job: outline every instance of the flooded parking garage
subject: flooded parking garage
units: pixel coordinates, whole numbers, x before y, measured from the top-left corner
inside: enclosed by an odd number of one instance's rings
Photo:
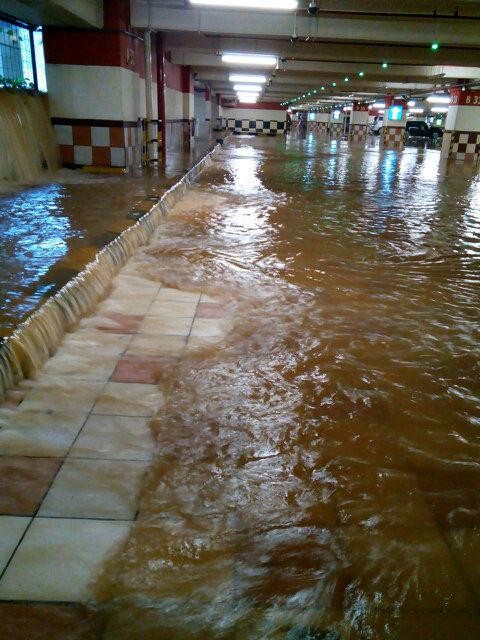
[[[441,164],[438,151],[411,149],[381,152],[376,148],[354,150],[326,139],[257,140],[238,138],[230,141],[166,218],[148,246],[136,252],[118,278],[111,297],[66,342],[13,413],[64,410],[69,389],[100,395],[71,447],[33,522],[48,527],[49,518],[91,517],[114,526],[135,519],[106,564],[98,565],[90,593],[96,604],[83,613],[74,638],[98,624],[104,638],[410,638],[413,627],[422,638],[475,637],[478,633],[478,484],[478,242],[480,203],[478,174]],[[0,582],[0,598],[37,600],[42,589],[57,594],[66,588],[53,563],[47,581],[40,586],[37,573],[45,569],[41,540],[30,550],[21,545]],[[125,337],[114,356],[115,373],[107,378],[125,390],[107,389],[75,361],[79,343],[94,345],[98,364],[110,353],[113,336]],[[140,430],[137,415],[152,416],[150,437]],[[109,439],[105,433],[105,415],[119,422]],[[110,325],[114,311],[122,311],[123,330]],[[148,304],[143,308],[130,299],[134,289]],[[14,452],[14,425],[3,443]],[[137,391],[123,407],[124,397],[136,382]],[[57,540],[61,554],[68,552],[68,540]]]
[[[471,640],[480,637],[479,520],[479,389],[478,384],[480,156],[480,8],[471,0],[370,1],[292,0],[86,0],[31,3],[9,0],[0,13],[0,635],[7,640]]]

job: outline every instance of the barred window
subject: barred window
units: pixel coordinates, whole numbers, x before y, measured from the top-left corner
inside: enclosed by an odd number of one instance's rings
[[[0,18],[0,87],[37,88],[42,91],[46,91],[45,68],[43,53],[43,41],[41,29],[35,30]]]

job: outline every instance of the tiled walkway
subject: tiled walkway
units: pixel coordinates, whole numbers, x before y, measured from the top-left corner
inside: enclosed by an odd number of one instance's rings
[[[164,401],[157,382],[161,373],[188,348],[214,340],[222,334],[222,306],[203,294],[160,287],[158,283],[140,277],[130,262],[115,280],[113,293],[100,305],[96,316],[82,320],[79,330],[67,336],[62,346],[34,381],[25,381],[0,411],[0,602],[0,616],[10,630],[8,638],[60,638],[78,612],[73,604],[89,598],[89,586],[96,572],[110,552],[125,539],[136,516],[136,496],[154,449],[148,422]],[[45,635],[25,635],[15,620],[25,616],[26,603]]]

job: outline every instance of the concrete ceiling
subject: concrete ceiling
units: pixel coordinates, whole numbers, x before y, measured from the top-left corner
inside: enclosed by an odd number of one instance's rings
[[[172,51],[172,61],[191,66],[199,79],[211,85],[213,90],[226,96],[235,95],[227,74],[233,71],[266,72],[260,69],[232,68],[222,63],[220,54],[224,52],[242,52],[273,54],[278,56],[277,69],[267,72],[270,81],[261,98],[265,100],[284,101],[316,90],[315,104],[320,95],[326,101],[359,98],[369,99],[390,93],[420,96],[449,85],[467,82],[480,83],[480,3],[476,0],[389,0],[320,0],[318,16],[311,17],[306,10],[308,0],[301,0],[297,12],[247,10],[192,7],[187,0],[132,0],[132,25],[141,28],[151,28],[165,33],[165,49]],[[433,42],[441,43],[437,52],[430,49]],[[294,31],[299,39],[291,41]],[[388,63],[388,68],[382,68],[383,61]]]
[[[1,0],[0,7],[1,12],[32,25],[68,26],[101,28],[103,24],[103,0]]]

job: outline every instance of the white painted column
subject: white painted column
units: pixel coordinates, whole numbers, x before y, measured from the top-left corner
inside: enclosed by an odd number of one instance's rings
[[[354,102],[350,116],[349,138],[350,142],[364,142],[367,138],[369,115],[369,107],[368,103],[364,103]]]
[[[462,161],[478,162],[480,155],[480,91],[476,90],[463,91],[459,88],[455,88],[450,91],[451,95],[451,102],[449,106],[445,126],[445,130],[442,142],[442,149],[441,154],[443,158],[449,158]]]
[[[153,109],[154,101],[153,92],[152,69],[151,31],[147,29],[144,33],[145,76],[146,102],[146,148],[147,162],[150,163],[158,161],[158,125],[157,121],[153,119]]]
[[[407,104],[406,100],[400,99],[394,99],[393,96],[387,96],[385,100],[385,106],[382,131],[382,142],[384,146],[400,148],[404,146],[404,138],[407,115]]]
[[[343,132],[343,126],[344,114],[341,109],[333,109],[329,115],[329,133],[333,136],[337,137],[341,137]]]
[[[317,128],[317,132],[320,133],[326,133],[328,129],[328,125],[330,117],[330,113],[328,112],[318,112],[316,115]]]

